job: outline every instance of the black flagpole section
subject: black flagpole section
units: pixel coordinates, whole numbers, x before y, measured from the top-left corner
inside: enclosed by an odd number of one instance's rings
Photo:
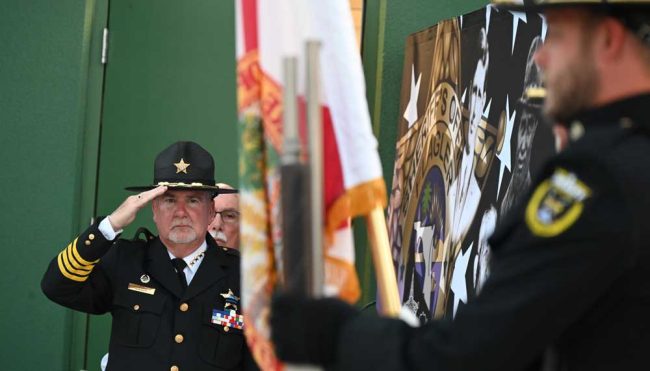
[[[283,62],[284,76],[285,80],[283,102],[284,109],[283,120],[283,129],[284,133],[281,172],[282,238],[283,243],[282,256],[284,291],[296,294],[309,295],[311,283],[310,275],[312,259],[309,234],[311,221],[310,215],[309,188],[309,175],[308,166],[301,162],[301,147],[298,135],[298,125],[296,83],[296,58],[285,58]]]

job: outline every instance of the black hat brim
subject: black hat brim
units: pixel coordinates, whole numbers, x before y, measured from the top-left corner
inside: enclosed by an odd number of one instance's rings
[[[534,1],[530,1],[523,4],[503,3],[496,2],[492,5],[501,10],[515,11],[522,12],[536,12],[540,13],[546,10],[550,9],[570,7],[588,7],[592,9],[610,9],[614,7],[628,7],[633,8],[648,7],[649,3],[619,2],[593,2],[577,1],[555,2],[535,3]]]
[[[164,185],[168,187],[168,189],[179,190],[186,190],[205,191],[213,193],[215,196],[221,194],[227,194],[238,193],[238,189],[231,189],[221,188],[217,186],[203,185],[197,185],[178,183],[168,183],[170,184],[165,184],[142,186],[136,186],[126,187],[125,189],[129,191],[139,192],[153,189],[161,185]]]

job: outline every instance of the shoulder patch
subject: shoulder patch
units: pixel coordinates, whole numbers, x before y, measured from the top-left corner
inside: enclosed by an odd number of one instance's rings
[[[525,217],[527,226],[534,235],[541,237],[551,237],[556,236],[564,232],[578,220],[583,210],[583,202],[592,194],[591,189],[576,177],[576,175],[559,167],[552,176],[538,185],[528,203]]]

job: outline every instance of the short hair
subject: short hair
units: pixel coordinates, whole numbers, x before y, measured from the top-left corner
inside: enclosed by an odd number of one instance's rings
[[[646,22],[650,17],[650,11],[646,10],[636,10],[632,13],[623,11],[610,11],[599,9],[587,9],[586,16],[582,18],[583,34],[587,38],[590,33],[601,21],[607,17],[613,17],[622,23],[631,36],[636,50],[646,66],[647,71],[650,72],[650,42],[644,32],[648,26]],[[584,39],[583,42],[586,43],[588,39]]]
[[[219,188],[232,190],[237,189],[232,186],[226,183],[218,183],[215,185],[219,187]],[[238,199],[236,200],[239,201],[239,192],[235,193],[229,193],[229,194],[234,196]],[[220,195],[218,194],[213,196],[213,199]]]
[[[217,183],[216,186],[220,187],[218,188],[229,189],[236,189],[230,185],[226,183]]]

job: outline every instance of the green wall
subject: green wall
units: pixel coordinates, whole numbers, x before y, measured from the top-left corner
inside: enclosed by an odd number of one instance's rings
[[[1,187],[0,208],[4,212],[0,222],[0,245],[3,250],[4,265],[0,272],[0,292],[2,296],[0,311],[0,364],[6,370],[67,370],[71,368],[70,360],[78,357],[78,347],[72,347],[73,313],[49,302],[41,293],[40,280],[48,262],[75,232],[81,220],[80,199],[84,123],[86,114],[89,34],[91,18],[86,14],[95,4],[91,1],[3,0],[0,4],[0,156],[6,165],[0,176]]]
[[[234,2],[207,0],[111,0],[109,19],[110,41],[105,78],[99,170],[97,180],[97,215],[108,215],[131,193],[123,187],[152,184],[154,158],[164,148],[177,140],[193,140],[205,148],[214,156],[216,181],[237,185],[237,134],[234,25]],[[109,314],[102,316],[90,316],[88,342],[88,370],[95,370],[101,358],[108,350],[111,318]],[[124,232],[123,237],[131,238],[138,227],[145,226],[156,233],[150,206],[140,211],[136,219]]]

